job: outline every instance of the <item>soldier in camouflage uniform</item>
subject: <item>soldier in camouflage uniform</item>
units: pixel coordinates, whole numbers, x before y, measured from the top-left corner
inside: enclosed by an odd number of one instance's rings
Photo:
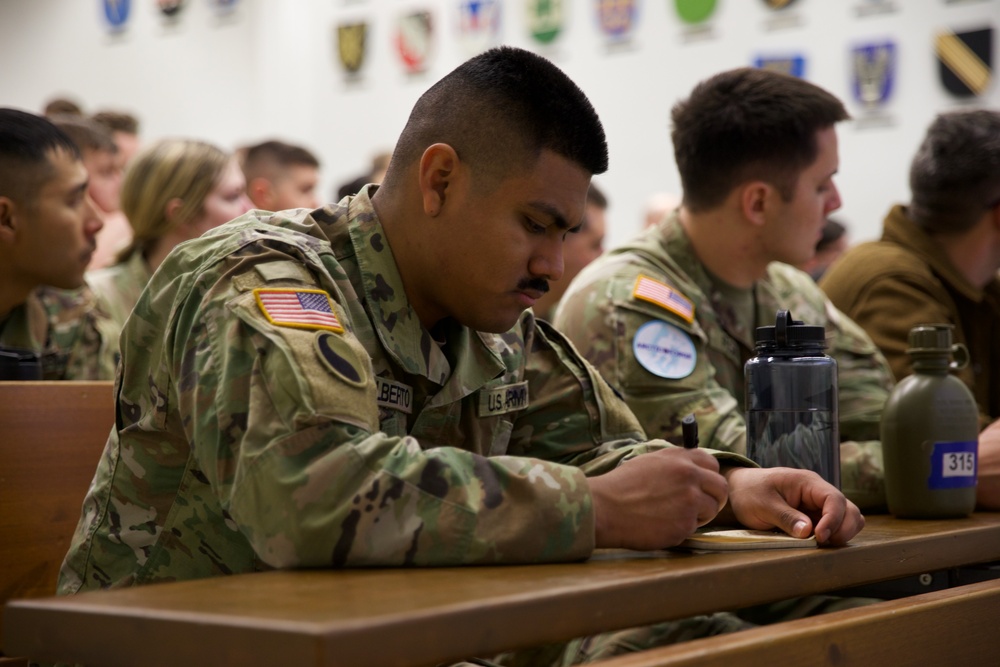
[[[117,364],[119,337],[124,324],[155,269],[172,248],[183,241],[199,236],[207,230],[225,223],[248,211],[253,206],[245,193],[245,178],[234,156],[207,142],[190,139],[162,139],[145,148],[134,158],[121,190],[122,209],[133,228],[132,240],[119,252],[115,265],[87,272],[86,280],[94,293],[99,310],[106,316],[102,321],[102,332],[110,342],[109,351]]]
[[[756,326],[774,325],[776,310],[788,309],[797,320],[826,327],[828,353],[838,361],[842,480],[844,493],[862,507],[877,508],[885,504],[878,421],[893,380],[884,358],[864,331],[830,304],[808,275],[788,265],[810,257],[828,214],[841,205],[833,178],[838,162],[835,123],[848,117],[841,103],[830,94],[802,80],[765,70],[738,69],[707,79],[673,110],[673,142],[684,191],[683,204],[658,225],[587,267],[569,289],[557,313],[555,324],[622,394],[650,437],[679,441],[682,416],[696,413],[704,443],[719,450],[746,453],[744,363],[753,355]]]
[[[112,379],[115,369],[104,354],[105,342],[98,329],[100,319],[94,308],[93,296],[84,286],[84,271],[94,250],[95,237],[102,224],[87,193],[87,174],[75,144],[48,120],[14,109],[0,109],[0,347],[34,353],[40,358],[43,380]]]
[[[590,175],[606,169],[607,155],[601,123],[580,90],[550,63],[523,50],[504,48],[482,54],[459,67],[420,98],[400,139],[384,184],[316,211],[253,212],[176,248],[154,274],[123,331],[117,418],[61,572],[59,593],[279,568],[545,562],[587,558],[595,547],[660,548],[674,544],[717,514],[733,491],[726,515],[759,528],[772,525],[802,537],[814,527],[809,515],[782,499],[802,496],[820,542],[842,544],[864,525],[859,510],[831,486],[805,471],[754,469],[739,455],[678,448],[646,439],[628,409],[561,336],[526,310],[561,269],[560,248],[566,231],[580,222]],[[730,629],[740,625],[724,614],[704,627]]]

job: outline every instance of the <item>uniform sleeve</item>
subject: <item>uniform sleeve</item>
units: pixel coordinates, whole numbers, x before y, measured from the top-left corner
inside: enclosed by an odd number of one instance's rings
[[[697,416],[702,444],[711,449],[746,454],[746,422],[731,388],[720,385],[708,351],[709,332],[662,308],[630,300],[631,282],[616,278],[588,285],[588,290],[571,290],[557,312],[555,322],[622,394],[650,437],[680,442],[682,417],[692,412]],[[842,491],[862,508],[882,508],[885,502],[881,447],[878,438],[879,417],[893,380],[884,359],[860,328],[829,305],[827,316],[832,319],[831,348],[828,352],[837,359],[840,382],[841,469]],[[682,359],[685,352],[693,358],[687,365],[671,360]],[[646,327],[658,336],[639,333]],[[821,295],[816,298],[821,309],[825,299]]]
[[[601,474],[634,457],[672,445],[662,440],[648,440],[639,421],[621,397],[590,363],[586,361],[562,333],[546,322],[536,319],[526,374],[533,399],[530,407],[518,417],[511,453],[554,460],[583,469],[588,476]],[[734,453],[717,451],[714,456],[733,465],[752,466],[750,461]]]
[[[677,443],[681,441],[681,419],[689,413],[696,414],[702,445],[714,449],[745,454],[745,425],[736,398],[716,381],[716,372],[707,352],[707,335],[699,326],[653,304],[646,305],[628,298],[635,279],[614,278],[589,284],[586,289],[571,290],[561,303],[555,318],[555,326],[566,334],[582,355],[618,390],[649,436]],[[644,333],[642,358],[635,356],[636,336],[642,329]]]
[[[299,264],[284,261],[221,280],[205,290],[196,289],[183,301],[173,322],[172,362],[180,417],[199,465],[225,512],[250,542],[258,556],[271,566],[441,565],[470,563],[555,561],[586,558],[593,549],[593,511],[583,471],[568,465],[520,457],[482,457],[454,447],[431,447],[410,437],[392,437],[380,432],[370,362],[341,305],[344,298],[330,280],[304,278]],[[310,293],[322,303],[327,293],[334,297],[333,312],[344,330],[274,324],[259,303],[268,290]]]

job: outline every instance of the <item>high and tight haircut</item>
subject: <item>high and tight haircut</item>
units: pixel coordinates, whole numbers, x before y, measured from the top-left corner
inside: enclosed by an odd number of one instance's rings
[[[61,114],[50,117],[51,121],[74,142],[83,155],[93,151],[102,151],[112,153],[117,153],[118,149],[108,128],[92,119],[82,116]]]
[[[911,164],[910,175],[911,201],[908,211],[911,219],[926,232],[933,234],[958,234],[966,232],[980,220],[988,208],[1000,205],[1000,111],[980,109],[949,112],[937,116],[930,126]]]
[[[385,184],[392,184],[402,177],[402,172],[418,160],[429,146],[438,143],[450,145],[477,176],[477,182],[488,189],[514,171],[537,160],[543,150],[549,150],[578,165],[591,174],[603,173],[608,167],[608,151],[603,127],[593,107],[581,89],[550,61],[526,50],[505,46],[491,49],[465,62],[428,89],[417,101],[400,136],[385,178]]]
[[[51,121],[41,116],[11,108],[0,108],[0,196],[6,196],[25,205],[33,202],[39,190],[55,173],[51,160],[53,154],[62,151],[77,160],[81,159],[80,152],[75,143]]]
[[[247,182],[255,178],[262,177],[272,180],[277,178],[279,172],[294,166],[303,166],[319,168],[320,164],[315,155],[306,148],[277,140],[269,140],[244,148],[241,164]]]
[[[784,200],[789,201],[793,197],[799,174],[816,160],[818,153],[817,133],[849,117],[843,103],[832,94],[811,83],[786,74],[766,69],[739,68],[720,73],[699,83],[687,99],[677,103],[672,110],[672,138],[676,162],[682,183],[684,205],[693,212],[711,210],[721,204],[735,187],[752,180],[761,180],[775,186]]]
[[[140,124],[137,117],[129,113],[121,111],[103,110],[93,114],[92,119],[100,124],[112,132],[120,132],[133,135],[139,135]]]

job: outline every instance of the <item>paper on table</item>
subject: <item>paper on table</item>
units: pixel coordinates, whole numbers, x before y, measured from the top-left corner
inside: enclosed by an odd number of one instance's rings
[[[681,548],[711,551],[734,550],[746,550],[817,547],[815,536],[804,538],[796,538],[783,532],[759,530],[739,529],[716,530],[711,529],[698,531],[678,545]]]

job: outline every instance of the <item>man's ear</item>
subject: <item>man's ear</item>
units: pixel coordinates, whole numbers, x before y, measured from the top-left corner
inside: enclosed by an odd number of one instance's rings
[[[446,202],[449,186],[454,180],[459,161],[456,151],[448,144],[438,143],[430,146],[426,149],[421,157],[418,167],[418,178],[424,212],[427,216],[434,217],[439,215]]]
[[[263,177],[255,177],[248,183],[247,190],[248,196],[256,209],[273,210],[272,207],[274,200],[272,183],[267,179]]]
[[[6,196],[0,196],[0,242],[9,244],[13,243],[18,231],[18,205],[10,198]]]
[[[741,211],[746,219],[756,226],[763,226],[767,218],[767,209],[772,197],[776,194],[772,186],[762,181],[752,181],[741,186],[740,199]]]

